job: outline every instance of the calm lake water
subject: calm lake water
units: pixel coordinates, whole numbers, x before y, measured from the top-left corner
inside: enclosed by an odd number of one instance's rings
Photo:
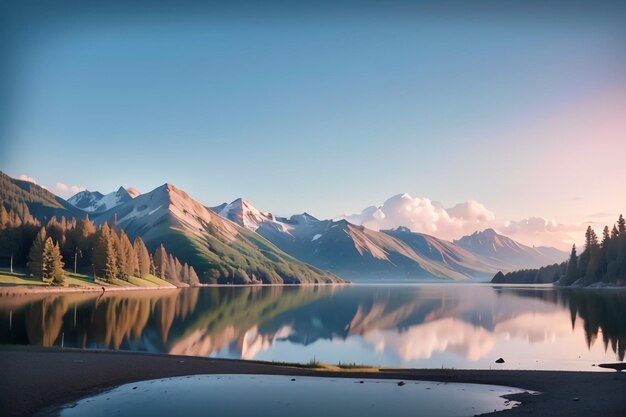
[[[626,348],[626,291],[557,289],[549,287],[499,287],[471,284],[419,285],[370,285],[307,287],[230,287],[108,294],[78,294],[0,297],[0,344],[6,344],[142,351],[227,358],[300,362],[318,361],[332,364],[343,363],[429,368],[599,370],[594,364],[622,361]],[[494,363],[501,356],[505,364]]]

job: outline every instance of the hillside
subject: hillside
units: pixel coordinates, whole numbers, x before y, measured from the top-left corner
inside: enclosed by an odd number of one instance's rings
[[[258,282],[269,283],[310,283],[343,282],[339,277],[306,264],[285,253],[271,243],[252,231],[226,220],[193,199],[184,192],[169,184],[164,184],[156,189],[94,216],[94,223],[99,224],[107,222],[125,230],[130,237],[140,236],[151,251],[163,242],[168,250],[182,261],[194,266],[204,282],[240,283],[241,284]]]
[[[20,213],[22,220],[27,213],[44,223],[45,223],[53,217],[59,218],[63,215],[67,220],[73,217],[82,218],[87,214],[66,201],[40,186],[31,182],[21,180],[12,178],[0,171],[0,204],[4,205],[7,210],[12,210]]]

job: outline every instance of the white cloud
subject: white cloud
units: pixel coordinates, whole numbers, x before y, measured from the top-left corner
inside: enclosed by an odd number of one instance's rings
[[[86,189],[86,188],[82,186],[73,185],[70,187],[70,191],[75,194],[81,191],[85,191]]]
[[[45,186],[37,183],[37,182],[35,179],[24,174],[23,174],[18,177],[19,181],[20,180],[26,181],[38,185],[42,188],[47,190],[49,189]]]
[[[58,183],[55,183],[55,187],[60,191],[65,192],[67,192],[69,188],[66,184],[60,182],[56,182]]]
[[[537,217],[532,217],[516,221],[510,220],[506,221],[497,219],[495,214],[483,204],[474,200],[470,200],[447,208],[427,198],[413,197],[408,194],[400,194],[387,199],[382,205],[366,207],[361,213],[341,216],[349,221],[376,230],[390,229],[401,226],[406,227],[415,232],[430,234],[442,239],[453,240],[480,230],[491,228],[524,244],[531,246],[553,246],[566,251],[575,242],[579,242],[584,233],[585,225],[577,224],[565,225],[554,220]]]
[[[382,330],[377,329],[363,334],[363,340],[372,346],[378,352],[395,354],[404,362],[415,360],[431,358],[436,352],[452,352],[471,361],[476,361],[484,357],[493,350],[495,343],[493,335],[482,327],[477,327],[455,318],[446,318],[416,325],[400,332],[394,329]]]
[[[60,195],[64,197],[69,197],[81,191],[85,191],[85,187],[77,185],[68,185],[64,183],[60,182],[56,182],[55,185],[56,189],[58,190]]]
[[[30,182],[34,184],[37,184],[37,182],[35,179],[24,174],[20,175],[17,179]]]
[[[553,246],[564,249],[581,240],[587,225],[575,224],[568,225],[558,223],[556,220],[539,217],[531,217],[517,221],[507,221],[498,229],[501,233],[527,244],[533,244],[545,246]]]
[[[413,231],[431,234],[444,239],[454,239],[466,234],[492,226],[491,222],[495,219],[494,213],[478,202],[470,200],[447,209],[427,198],[412,197],[407,193],[391,197],[381,205],[369,207],[358,214],[342,216],[348,221],[377,230],[395,228],[401,226],[407,227]]]

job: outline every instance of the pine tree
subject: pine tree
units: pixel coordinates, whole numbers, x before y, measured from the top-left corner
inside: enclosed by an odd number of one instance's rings
[[[619,233],[617,227],[614,225],[611,232],[611,239],[617,239],[619,237]]]
[[[93,256],[93,263],[96,276],[100,276],[109,281],[116,277],[118,273],[118,260],[113,241],[113,236],[115,234],[105,221],[96,234]]]
[[[118,260],[113,241],[110,235],[106,242],[105,253],[105,257],[106,261],[104,266],[103,273],[105,280],[110,281],[117,277],[119,272],[118,267]]]
[[[602,247],[604,248],[608,247],[608,243],[610,239],[610,231],[608,226],[605,226],[603,230],[603,232]]]
[[[43,280],[51,280],[54,285],[62,285],[64,281],[64,272],[63,268],[64,264],[61,256],[59,244],[53,242],[52,238],[48,237],[45,242],[42,257],[42,264]]]
[[[76,244],[78,248],[76,252],[80,251],[81,255],[81,263],[84,265],[89,265],[89,263],[93,262],[93,253],[95,241],[96,229],[93,223],[89,218],[89,216],[87,216],[76,225],[75,235],[76,233]]]
[[[132,245],[125,232],[122,230],[120,233],[120,252],[121,252],[118,256],[123,259],[123,270],[121,271],[124,279],[128,279],[128,277],[134,275],[137,269],[137,259]]]
[[[192,266],[190,266],[189,269],[189,284],[192,285],[197,285],[201,282],[200,281],[196,273],[196,272]]]
[[[167,261],[165,279],[169,281],[178,281],[179,279],[177,272],[176,263],[174,258],[172,254],[168,254]]]
[[[127,266],[126,263],[126,259],[124,255],[121,243],[120,236],[117,234],[116,229],[112,228],[110,233],[112,245],[115,253],[116,269],[117,270],[116,277],[122,279],[126,279],[124,272]]]
[[[155,273],[155,275],[164,280],[167,272],[168,256],[162,243],[157,249],[154,254],[153,258]]]
[[[624,215],[620,214],[617,224],[618,232],[620,237],[622,236],[626,236],[626,221],[623,216]]]
[[[141,277],[143,278],[151,272],[151,261],[149,253],[143,241],[140,237],[136,237],[133,244],[133,248],[137,262],[137,276]]]
[[[31,275],[35,277],[43,279],[43,274],[42,257],[45,243],[46,239],[46,229],[42,227],[38,233],[34,241],[29,253],[27,266]]]
[[[567,266],[565,282],[567,284],[571,284],[575,282],[579,278],[578,265],[578,257],[576,251],[576,247],[577,246],[573,245],[569,260]]]

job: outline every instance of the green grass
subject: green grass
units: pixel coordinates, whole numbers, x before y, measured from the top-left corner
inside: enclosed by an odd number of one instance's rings
[[[77,274],[66,272],[64,283],[65,287],[84,287],[99,286],[99,284],[94,282],[92,277],[85,275],[81,274]]]
[[[21,285],[30,286],[48,286],[49,284],[33,277],[30,277],[25,274],[13,273],[6,271],[0,271],[0,285],[5,286]]]
[[[149,274],[141,278],[135,277],[129,277],[129,281],[137,286],[141,286],[145,287],[149,286],[152,287],[156,286],[163,287],[172,287],[173,285],[165,280],[157,277],[151,274]]]
[[[173,287],[172,284],[153,275],[148,275],[144,278],[140,278],[132,276],[126,281],[119,279],[115,279],[107,283],[103,281],[94,282],[93,277],[81,274],[76,274],[66,271],[64,282],[64,287],[99,287],[105,284],[123,287],[143,287],[147,288],[162,287]],[[40,287],[53,286],[51,283],[42,281],[43,280],[30,276],[25,273],[15,272],[11,273],[9,270],[0,269],[0,286],[36,286]]]

